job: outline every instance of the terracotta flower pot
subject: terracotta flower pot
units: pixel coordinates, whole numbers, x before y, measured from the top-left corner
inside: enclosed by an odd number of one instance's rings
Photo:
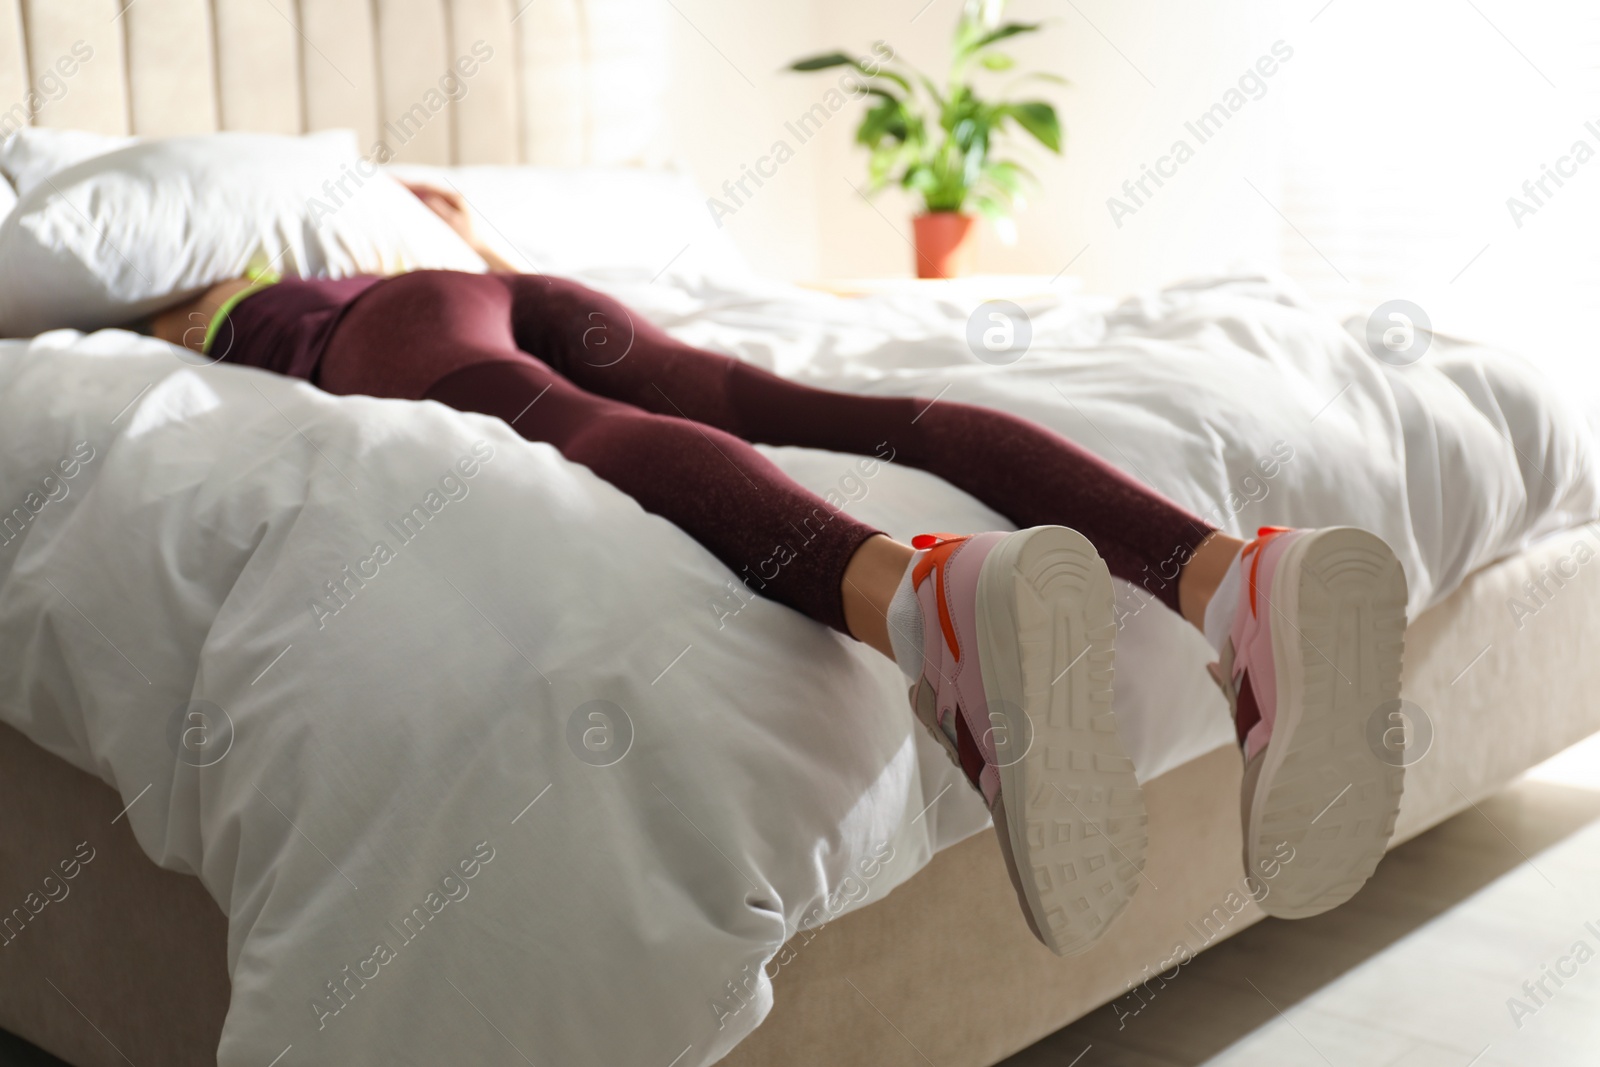
[[[976,217],[955,212],[932,212],[913,217],[917,276],[921,278],[953,278],[970,272],[976,245],[977,225]]]

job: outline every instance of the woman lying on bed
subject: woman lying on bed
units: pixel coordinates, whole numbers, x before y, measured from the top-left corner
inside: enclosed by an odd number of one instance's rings
[[[1403,773],[1368,750],[1364,726],[1375,708],[1398,695],[1406,588],[1399,562],[1379,538],[1356,529],[1263,530],[1249,544],[1226,535],[1074,444],[1018,417],[954,402],[847,395],[801,386],[739,361],[678,342],[610,298],[562,278],[518,274],[477,241],[460,198],[419,186],[412,190],[501,270],[484,275],[429,270],[387,278],[232,280],[150,320],[149,333],[220,359],[306,379],[333,393],[429,400],[502,418],[526,439],[549,443],[694,537],[756,591],[861,641],[893,659],[910,681],[912,709],[985,799],[1030,929],[1056,953],[1084,951],[1126,906],[1141,878],[1146,837],[1139,785],[1119,741],[1112,712],[1113,574],[1141,586],[1204,633],[1220,657],[1212,670],[1228,697],[1246,764],[1242,808],[1247,875],[1272,881],[1262,905],[1274,916],[1309,917],[1351,898],[1380,862],[1397,814]],[[800,488],[750,445],[755,442],[878,456],[933,473],[976,497],[1020,527],[1016,533],[925,534],[903,545]],[[799,533],[807,544],[798,554],[783,548]]]

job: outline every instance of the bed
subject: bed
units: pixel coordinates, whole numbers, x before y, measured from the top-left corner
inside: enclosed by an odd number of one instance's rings
[[[0,788],[12,816],[0,841],[0,898],[12,919],[0,958],[0,1025],[76,1065],[412,1062],[991,1064],[1259,916],[1227,902],[1238,885],[1237,752],[1199,640],[1123,586],[1117,708],[1152,814],[1147,881],[1116,931],[1086,956],[1058,961],[1026,934],[978,803],[907,714],[895,669],[780,607],[740,596],[727,571],[680,533],[501,422],[422,404],[331,396],[246,369],[184,365],[161,344],[115,330],[0,343],[0,491],[34,512],[0,549]],[[1276,278],[1211,278],[1118,303],[1075,298],[1033,308],[1034,349],[1013,368],[983,366],[964,347],[967,308],[892,297],[846,301],[754,278],[697,252],[672,265],[573,268],[680,336],[829,387],[991,403],[1050,425],[1224,524],[1359,522],[1394,544],[1412,581],[1404,725],[1429,739],[1409,770],[1397,842],[1434,825],[1600,725],[1587,692],[1600,673],[1579,646],[1600,611],[1585,565],[1600,545],[1600,472],[1589,427],[1514,357],[1446,339],[1416,368],[1385,367]],[[36,71],[84,37],[100,57],[38,121],[113,132],[354,127],[366,142],[423,93],[460,40],[492,39],[507,62],[405,145],[411,165],[622,163],[646,155],[651,120],[607,96],[608,74],[661,61],[641,5],[622,0],[516,9],[506,3],[137,2],[23,3],[0,14],[0,44]],[[799,480],[894,533],[999,525],[977,502],[917,472],[828,453],[774,449],[768,453]],[[448,172],[512,245],[537,221],[492,172]],[[197,761],[182,740],[197,725],[229,741]]]

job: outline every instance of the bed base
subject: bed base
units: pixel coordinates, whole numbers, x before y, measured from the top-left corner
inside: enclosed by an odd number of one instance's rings
[[[1235,913],[1228,894],[1242,891],[1238,814],[1239,757],[1229,747],[1208,753],[1147,783],[1151,833],[1146,878],[1128,913],[1109,937],[1083,956],[1061,961],[1035,942],[1017,919],[1015,901],[992,833],[980,834],[938,854],[926,868],[886,899],[791,941],[792,957],[775,979],[775,1007],[766,1021],[723,1062],[731,1067],[816,1063],[962,1067],[989,1066],[1171,967],[1174,956],[1237,933],[1262,917],[1253,903]],[[0,1025],[77,1067],[118,1067],[127,1063],[196,1067],[214,1062],[229,995],[225,918],[195,878],[157,868],[138,848],[111,788],[0,726],[0,809],[13,814],[0,838],[0,908],[14,909],[0,945]],[[1408,839],[1492,793],[1526,769],[1600,729],[1600,659],[1582,647],[1584,635],[1600,633],[1600,579],[1579,574],[1528,614],[1524,583],[1571,552],[1580,537],[1600,547],[1600,523],[1567,533],[1478,573],[1409,628],[1403,692],[1432,722],[1432,748],[1410,769],[1395,843]],[[66,881],[60,865],[77,854],[84,842],[94,854]]]

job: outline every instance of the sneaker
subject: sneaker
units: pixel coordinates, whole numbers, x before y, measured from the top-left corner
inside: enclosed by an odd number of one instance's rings
[[[1147,841],[1142,793],[1118,734],[1112,707],[1114,616],[1109,572],[1092,545],[1079,533],[1060,527],[1038,527],[1017,533],[918,536],[911,578],[924,615],[924,668],[910,695],[914,711],[988,805],[1019,903],[1035,936],[1059,956],[1081,953],[1100,937],[1132,899],[1143,871]]]
[[[1245,760],[1241,805],[1246,872],[1264,886],[1263,911],[1281,918],[1305,918],[1330,909],[1352,897],[1370,877],[1386,851],[1398,814],[1405,769],[1381,760],[1367,743],[1367,721],[1382,704],[1398,699],[1407,602],[1406,576],[1392,550],[1377,536],[1348,526],[1305,531],[1264,526],[1240,554],[1244,579],[1231,633],[1215,672],[1232,709]]]

